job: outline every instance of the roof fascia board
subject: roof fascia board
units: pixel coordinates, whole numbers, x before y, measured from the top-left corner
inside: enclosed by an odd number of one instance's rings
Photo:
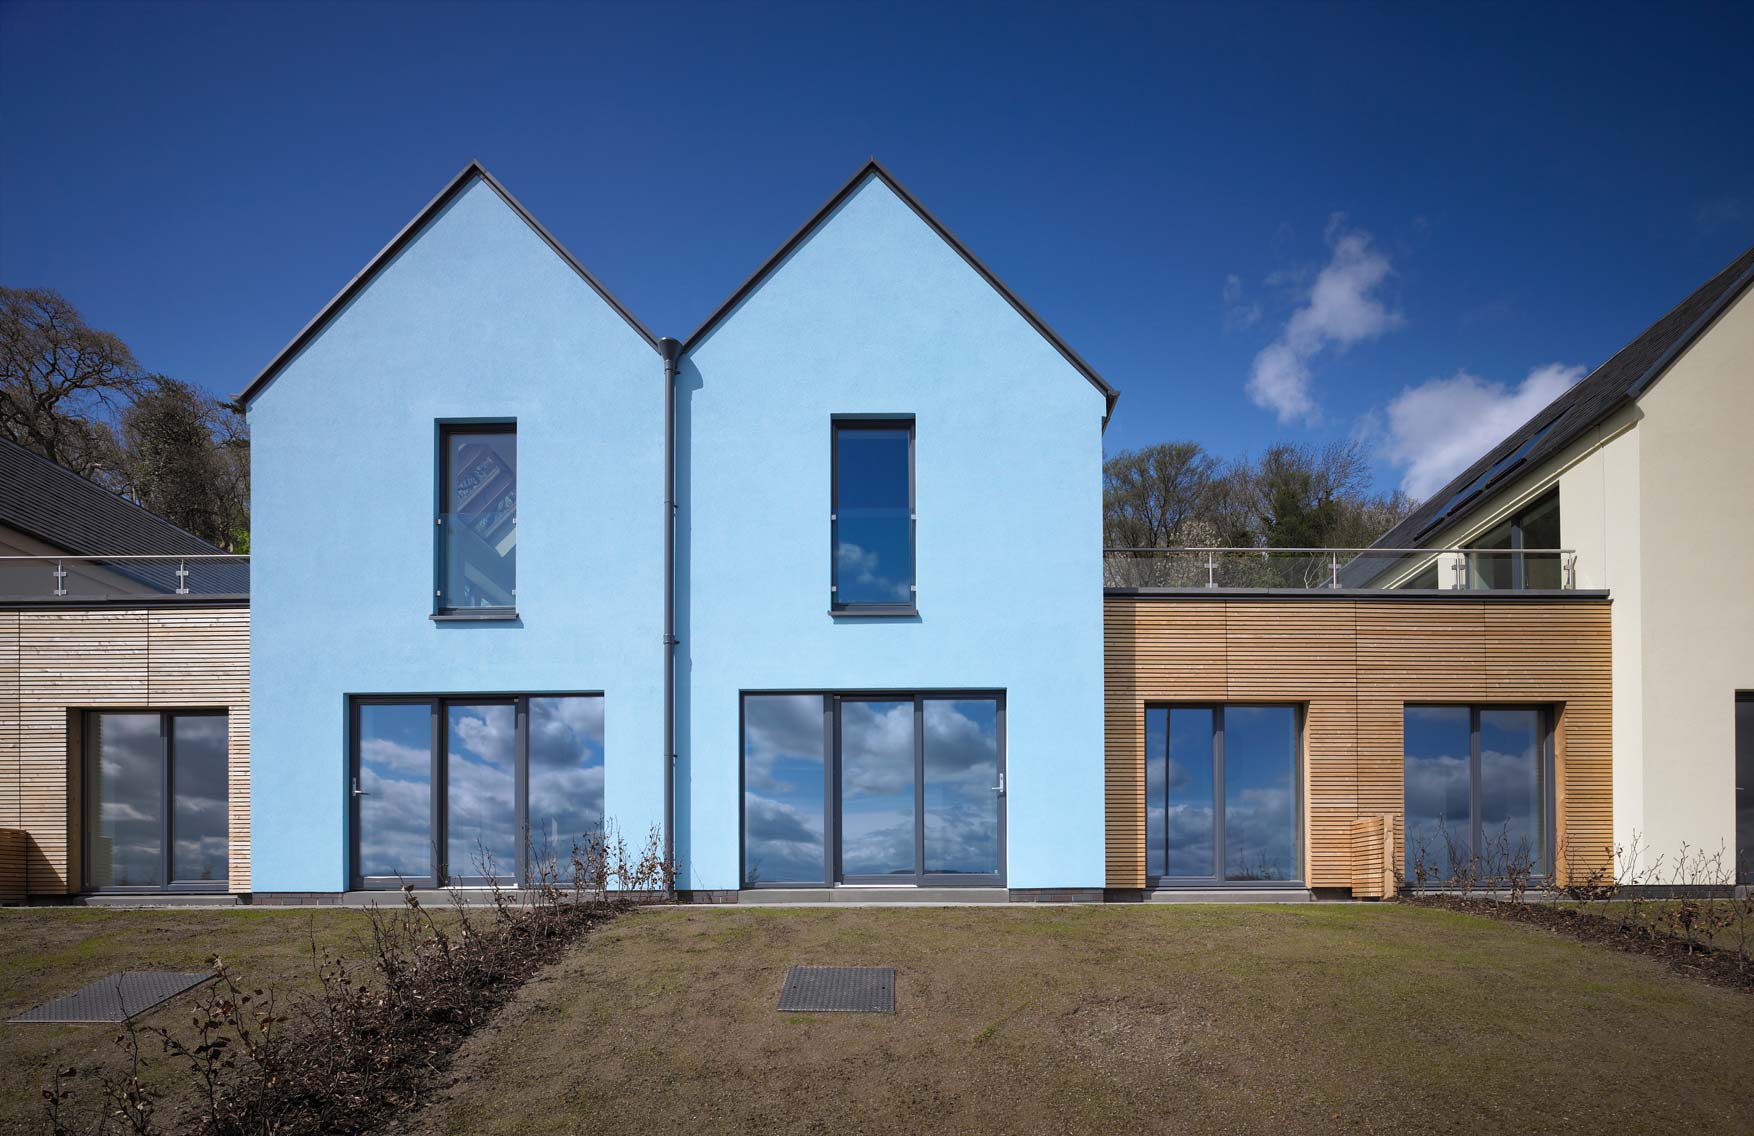
[[[870,176],[876,176],[993,288],[1078,371],[1103,395],[1105,401],[1104,426],[1109,422],[1120,392],[1112,386],[885,168],[875,157],[869,159],[712,313],[683,342],[682,350],[685,354],[691,351],[837,208]]]
[[[1627,399],[1635,400],[1643,395],[1669,368],[1754,282],[1754,265],[1738,277],[1682,334],[1628,389]]]
[[[293,357],[314,339],[335,315],[373,280],[385,265],[413,241],[426,225],[476,178],[490,188],[655,351],[659,350],[657,338],[479,162],[472,159],[314,316],[235,399],[244,405],[263,389]]]

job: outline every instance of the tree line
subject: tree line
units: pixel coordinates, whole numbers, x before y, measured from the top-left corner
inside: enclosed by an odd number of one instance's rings
[[[0,287],[0,435],[74,471],[230,552],[248,552],[250,483],[249,438],[242,408],[183,381],[143,369],[126,343],[112,333],[90,327],[71,303],[54,290]]]
[[[1242,548],[1366,548],[1420,504],[1397,490],[1385,494],[1372,492],[1369,465],[1363,445],[1355,441],[1320,446],[1280,443],[1268,447],[1258,459],[1221,460],[1193,441],[1167,442],[1117,454],[1104,461],[1104,544],[1110,548],[1230,547]]]

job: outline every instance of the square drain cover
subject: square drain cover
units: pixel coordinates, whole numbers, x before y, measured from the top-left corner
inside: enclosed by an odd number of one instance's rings
[[[782,1011],[894,1013],[894,970],[889,967],[826,967],[793,965],[788,971],[777,1008]]]
[[[63,997],[55,999],[11,1019],[11,1023],[120,1023],[213,978],[213,971],[198,972],[126,972],[113,974]]]

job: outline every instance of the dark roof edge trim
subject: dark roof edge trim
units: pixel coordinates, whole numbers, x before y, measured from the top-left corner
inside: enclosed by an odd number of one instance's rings
[[[46,610],[63,611],[168,608],[227,608],[248,609],[251,604],[247,593],[198,596],[155,595],[147,594],[68,598],[22,597],[0,597],[0,610]]]
[[[795,249],[870,176],[876,176],[947,243],[1041,335],[1105,397],[1104,426],[1112,414],[1120,392],[1114,388],[910,192],[874,157],[869,159],[764,262],[683,341],[682,353],[690,352]]]
[[[1643,374],[1629,386],[1627,400],[1635,400],[1643,395],[1692,344],[1754,283],[1754,266],[1749,267],[1709,306]]]
[[[50,475],[74,479],[74,483],[99,494],[150,522],[212,549],[212,554],[232,555],[219,546],[199,536],[120,494],[10,439],[0,438],[0,442],[27,460],[38,464],[51,471]],[[60,547],[58,539],[31,529],[18,518],[0,519],[0,523],[49,546]],[[101,554],[69,551],[68,558],[85,557],[101,557]],[[198,552],[156,554],[169,556],[184,555],[195,556],[208,555]]]
[[[658,339],[480,163],[473,159],[414,217],[320,310],[235,399],[244,404],[254,397],[288,362],[324,329],[331,318],[374,279],[378,272],[422,231],[428,222],[477,178],[488,186],[656,352]]]

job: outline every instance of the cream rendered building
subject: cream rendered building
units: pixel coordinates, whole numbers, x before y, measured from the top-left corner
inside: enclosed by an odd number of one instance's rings
[[[1408,567],[1401,587],[1469,587],[1482,571],[1516,572],[1518,586],[1608,589],[1612,604],[1613,760],[1612,790],[1615,840],[1624,847],[1633,841],[1672,863],[1683,845],[1741,861],[1741,882],[1754,882],[1754,558],[1754,251],[1749,250],[1477,462],[1377,543],[1384,548],[1562,548],[1575,557],[1441,555]]]

